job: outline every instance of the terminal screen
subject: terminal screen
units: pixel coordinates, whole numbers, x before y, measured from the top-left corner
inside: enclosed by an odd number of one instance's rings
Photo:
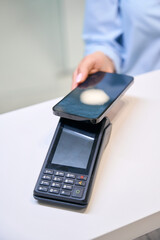
[[[93,134],[89,136],[79,132],[76,132],[67,128],[63,128],[60,137],[55,151],[53,157],[51,161],[52,164],[54,164],[71,167],[85,169],[87,168],[88,163],[93,145],[95,137],[94,134]]]

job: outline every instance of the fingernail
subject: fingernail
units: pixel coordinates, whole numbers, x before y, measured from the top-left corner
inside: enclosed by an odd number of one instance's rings
[[[82,73],[79,73],[76,78],[76,82],[78,83],[81,82],[82,78]]]

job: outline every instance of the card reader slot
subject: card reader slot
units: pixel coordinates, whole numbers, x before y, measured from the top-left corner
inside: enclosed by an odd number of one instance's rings
[[[53,204],[53,203],[59,205],[57,206],[62,206],[67,207],[65,206],[78,209],[83,209],[88,205],[86,204],[80,204],[72,202],[65,201],[48,198],[40,196],[36,196],[35,194],[34,198],[38,200],[45,203],[46,202]]]

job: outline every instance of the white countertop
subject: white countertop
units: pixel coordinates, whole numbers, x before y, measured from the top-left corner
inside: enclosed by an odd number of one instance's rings
[[[135,238],[160,226],[160,145],[159,141],[160,135],[160,71],[156,71],[136,77],[134,84],[117,104],[111,110],[109,116],[112,123],[112,131],[109,143],[103,154],[99,167],[89,205],[85,211],[71,210],[47,204],[39,204],[33,197],[33,190],[57,124],[60,119],[52,114],[52,107],[59,99],[43,103],[15,111],[0,115],[0,150],[1,172],[0,188],[1,192],[0,203],[0,239],[5,240],[30,240],[34,239],[43,240],[75,239],[78,240],[89,239],[126,240]]]

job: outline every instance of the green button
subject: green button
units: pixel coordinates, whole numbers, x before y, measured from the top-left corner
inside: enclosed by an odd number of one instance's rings
[[[83,197],[84,188],[82,187],[74,187],[72,194],[72,197],[81,198]]]
[[[76,194],[80,194],[80,190],[76,190]]]

